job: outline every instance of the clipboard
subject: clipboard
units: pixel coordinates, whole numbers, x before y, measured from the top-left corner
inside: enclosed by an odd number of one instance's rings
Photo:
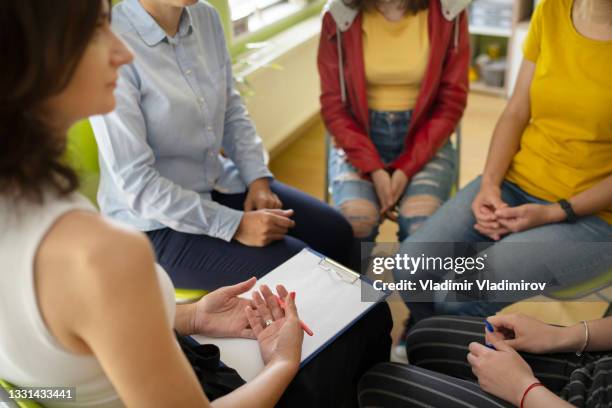
[[[278,284],[282,284],[290,291],[296,291],[296,304],[300,318],[313,330],[314,336],[303,336],[301,368],[362,317],[379,302],[385,300],[389,293],[375,290],[370,280],[338,263],[310,249],[303,250],[260,279],[253,290],[258,289],[260,285],[266,284],[273,289]],[[264,369],[257,340],[232,338],[213,338],[199,335],[192,336],[199,344],[216,344],[220,349],[223,363],[235,369],[247,381],[252,379]],[[375,300],[371,302],[362,302],[362,295]],[[244,297],[250,297],[249,291]]]

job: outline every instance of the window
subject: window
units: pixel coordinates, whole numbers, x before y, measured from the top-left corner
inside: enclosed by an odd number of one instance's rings
[[[229,4],[234,38],[238,38],[243,35],[257,31],[265,27],[278,22],[301,10],[314,0],[229,0]]]

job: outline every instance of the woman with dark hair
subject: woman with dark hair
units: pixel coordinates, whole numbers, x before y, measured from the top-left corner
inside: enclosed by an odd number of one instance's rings
[[[254,292],[252,301],[239,297],[255,285],[255,279],[218,289],[192,305],[175,305],[172,283],[164,271],[155,265],[153,251],[146,236],[125,229],[99,216],[86,199],[76,193],[77,178],[62,162],[67,130],[76,120],[113,110],[118,67],[131,61],[132,55],[110,29],[110,1],[64,0],[60,2],[42,2],[31,0],[8,0],[0,3],[0,47],[6,62],[0,66],[0,231],[0,378],[23,387],[74,387],[71,400],[44,400],[48,407],[72,406],[101,407],[141,406],[150,407],[211,407],[207,394],[215,397],[214,406],[273,407],[278,401],[281,406],[338,406],[356,404],[356,381],[372,364],[385,360],[389,344],[389,308],[383,303],[300,370],[302,333],[293,299],[282,286],[277,287],[277,294],[285,299],[288,308],[281,310],[274,295],[266,286]],[[209,358],[205,365],[197,364],[200,349],[189,349],[183,336],[197,333],[213,336],[257,338],[265,368],[252,382],[246,383],[217,361]],[[189,361],[178,346],[173,327],[184,350],[191,350]]]
[[[449,197],[455,172],[455,153],[449,139],[460,119],[466,104],[468,88],[469,41],[466,16],[463,10],[468,1],[410,0],[331,0],[327,5],[324,17],[318,55],[318,65],[321,81],[321,111],[326,126],[333,138],[334,145],[329,160],[329,178],[333,201],[353,227],[355,251],[359,250],[361,242],[374,241],[378,233],[378,226],[385,217],[398,220],[399,228],[398,237],[401,242],[414,232]]]

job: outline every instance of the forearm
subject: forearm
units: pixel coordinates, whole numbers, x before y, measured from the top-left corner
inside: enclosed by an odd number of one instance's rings
[[[572,197],[568,200],[577,215],[582,216],[594,214],[604,209],[612,207],[612,174],[600,182],[588,189]]]
[[[513,112],[507,108],[502,115],[495,128],[482,178],[483,183],[488,183],[492,185],[499,186],[502,182],[515,154],[519,150],[521,136],[527,124],[528,120]]]
[[[551,408],[574,408],[574,406],[563,400],[546,388],[541,386],[533,389],[528,393],[524,400],[523,405],[524,408],[548,407]],[[515,405],[520,406],[520,402]]]
[[[188,304],[180,304],[176,305],[176,309],[174,329],[180,334],[185,336],[194,334],[194,327],[195,303]]]
[[[230,408],[238,406],[244,408],[256,408],[273,407],[278,401],[292,380],[299,369],[299,365],[286,362],[277,362],[268,364],[256,378],[227,395],[212,402],[212,406],[218,408]]]

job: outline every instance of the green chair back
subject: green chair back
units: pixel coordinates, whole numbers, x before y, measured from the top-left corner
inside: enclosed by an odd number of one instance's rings
[[[577,285],[559,290],[551,293],[547,293],[547,296],[558,300],[567,301],[580,299],[593,294],[598,294],[605,289],[612,286],[612,270],[609,271],[590,280]],[[611,301],[604,296],[599,296],[604,300],[609,302]]]
[[[74,125],[68,132],[66,154],[64,159],[77,173],[80,180],[80,192],[92,201],[93,205],[97,205],[96,197],[100,176],[100,170],[98,160],[98,150],[93,131],[88,120],[84,120]],[[195,289],[176,289],[175,294],[176,300],[180,303],[186,303],[197,300],[206,294],[206,291]]]
[[[21,399],[12,400],[15,406],[21,408],[43,408],[43,406],[35,401],[31,400]],[[0,388],[7,393],[16,388],[13,385],[1,379],[0,380]]]
[[[74,125],[68,132],[65,160],[78,174],[80,182],[80,192],[88,198],[93,204],[97,206],[97,189],[99,184],[100,172],[98,161],[98,153],[97,146],[92,129],[88,120],[83,120]]]

